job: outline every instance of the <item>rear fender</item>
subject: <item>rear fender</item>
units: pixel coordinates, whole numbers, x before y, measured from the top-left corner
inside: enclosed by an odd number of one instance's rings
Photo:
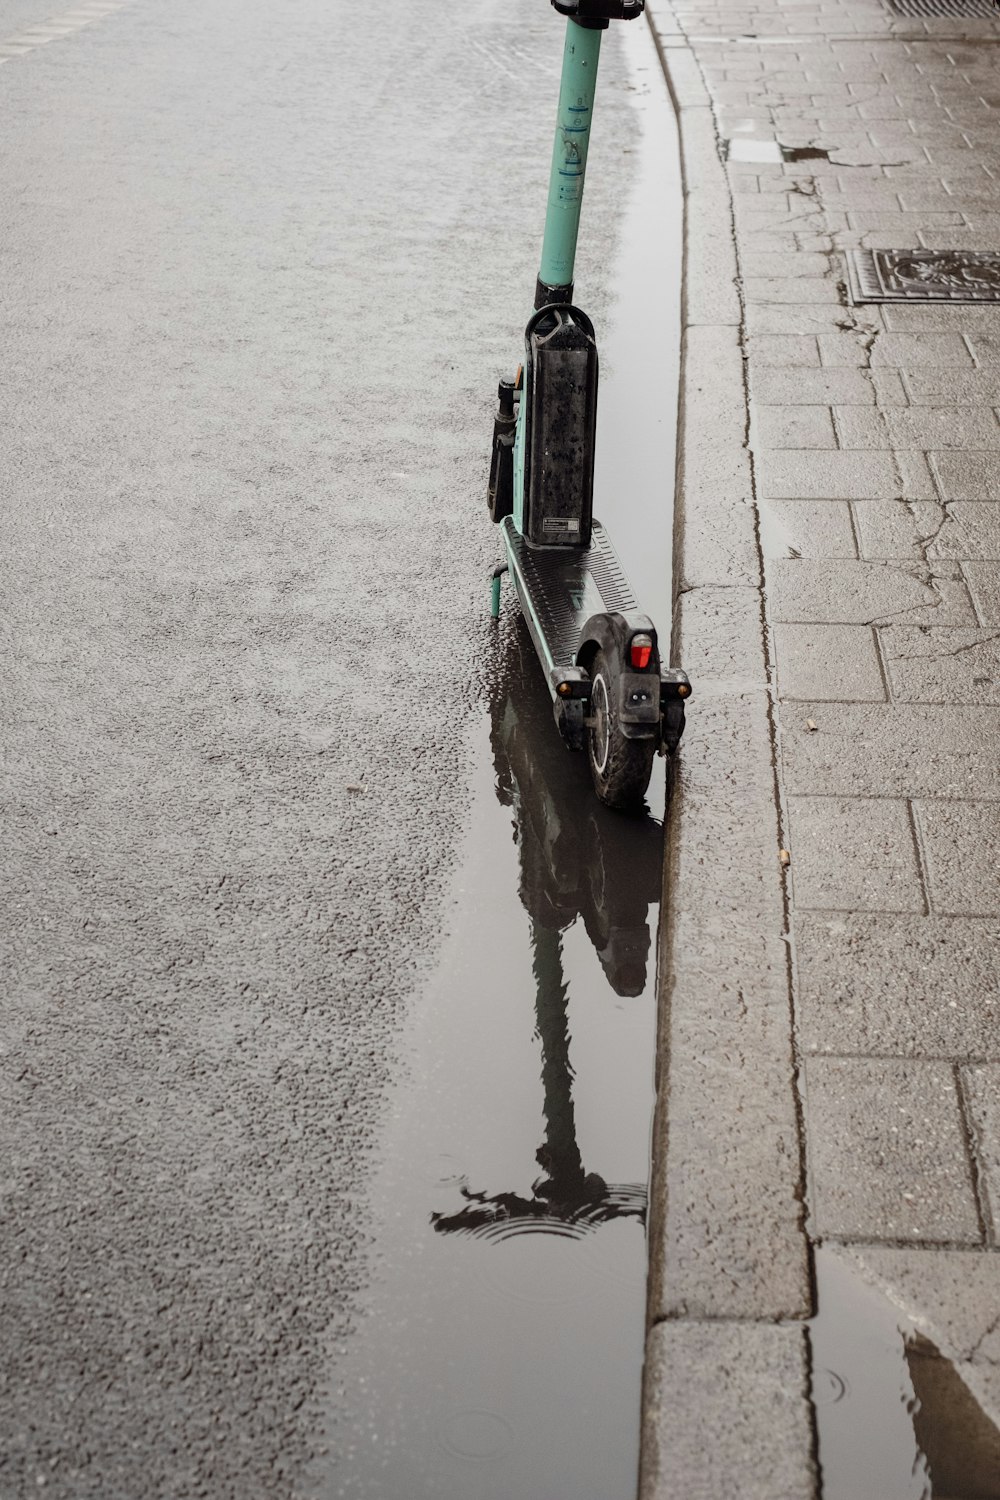
[[[657,635],[654,625],[648,616],[638,611],[595,614],[590,617],[582,629],[575,659],[577,664],[589,671],[590,664],[598,650],[604,650],[605,654],[620,665],[621,670],[627,670],[626,655],[627,646],[633,635],[640,632],[649,634],[653,643],[653,652],[646,672],[658,676],[660,667]]]
[[[589,672],[598,651],[602,651],[611,663],[616,680],[613,686],[620,725],[625,738],[650,738],[659,735],[660,709],[660,670],[656,631],[650,618],[636,610],[623,613],[603,613],[591,616],[583,628],[576,656],[576,663]],[[630,640],[637,633],[647,633],[654,643],[649,665],[641,671],[632,670],[627,654]]]

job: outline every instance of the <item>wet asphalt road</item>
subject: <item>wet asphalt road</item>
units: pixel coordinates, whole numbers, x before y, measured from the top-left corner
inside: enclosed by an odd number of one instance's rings
[[[3,954],[0,1497],[311,1496],[343,1337],[373,1249],[365,1183],[400,1056],[399,1028],[448,931],[450,866],[470,797],[470,726],[491,664],[485,573],[497,554],[483,505],[493,382],[515,360],[534,282],[563,28],[544,0],[351,4],[344,0],[136,0],[101,21],[0,65],[3,604]],[[630,179],[628,84],[614,41],[605,50],[579,279],[595,318],[606,312],[614,220]],[[59,13],[58,4],[0,0],[0,37]]]

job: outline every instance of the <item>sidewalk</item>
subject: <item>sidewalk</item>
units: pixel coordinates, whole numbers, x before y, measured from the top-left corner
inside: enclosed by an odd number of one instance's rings
[[[880,1310],[923,1340],[906,1355],[921,1407],[913,1421],[938,1494],[966,1493],[976,1468],[1000,1467],[1000,715],[1000,304],[851,303],[844,254],[852,248],[1000,250],[1000,20],[901,16],[884,0],[646,0],[679,113],[686,188],[686,256],[674,655],[696,684],[669,827],[644,1450],[643,1500],[794,1500],[819,1494],[818,1459],[835,1489],[829,1410],[809,1402],[813,1365],[818,1401],[831,1380],[850,1426],[850,1382],[824,1362],[832,1317],[850,1342]]]

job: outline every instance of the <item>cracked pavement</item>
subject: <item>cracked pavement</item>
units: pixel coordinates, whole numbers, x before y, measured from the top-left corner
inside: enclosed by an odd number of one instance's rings
[[[900,16],[883,0],[817,0],[789,7],[772,0],[650,0],[649,8],[681,123],[687,243],[675,644],[697,687],[672,811],[660,1115],[655,1136],[653,1276],[643,1495],[766,1500],[869,1494],[861,1397],[810,1410],[811,1366],[831,1317],[843,1324],[840,1358],[864,1345],[863,1299],[874,1287],[886,1317],[925,1341],[911,1374],[927,1407],[909,1441],[923,1443],[942,1493],[1000,1495],[1000,1357],[995,1332],[1000,1295],[1000,1115],[996,1105],[1000,1032],[1000,305],[927,302],[852,305],[844,253],[853,248],[1000,250],[1000,21]],[[856,1454],[836,1445],[836,1420],[854,1424]],[[941,1449],[949,1416],[964,1460]],[[685,1384],[691,1359],[701,1362],[695,1394]],[[899,1484],[915,1472],[912,1445]]]

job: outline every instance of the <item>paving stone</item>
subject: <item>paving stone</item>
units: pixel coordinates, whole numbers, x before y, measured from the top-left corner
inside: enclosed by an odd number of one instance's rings
[[[746,234],[763,231],[769,232],[786,228],[794,230],[799,224],[801,216],[789,210],[786,202],[769,202],[763,206],[759,197],[755,200],[747,200],[741,205],[738,201],[734,203],[736,222],[740,237]],[[811,216],[813,220],[821,218],[817,213]]]
[[[981,623],[987,626],[1000,625],[1000,572],[993,562],[982,562],[968,561],[963,566],[963,572]],[[1000,507],[998,507],[998,519],[1000,519]]]
[[[854,407],[847,407],[834,412],[838,444],[844,450],[887,450],[894,447],[887,428],[885,413],[880,409],[865,409]]]
[[[840,307],[840,299],[837,284],[827,279],[794,277],[782,278],[762,278],[747,276],[744,280],[744,292],[748,302],[759,305],[788,304],[831,304]]]
[[[722,628],[705,629],[706,589],[681,595],[681,650],[687,660],[687,640],[715,636],[719,645],[703,647],[721,675],[707,681],[700,703],[702,714],[685,743],[670,830],[671,879],[689,895],[664,932],[663,982],[670,999],[661,1012],[660,1057],[670,1057],[670,1083],[654,1128],[653,1200],[659,1204],[650,1251],[650,1304],[655,1316],[678,1312],[740,1317],[802,1315],[810,1298],[799,1202],[800,1186],[786,959],[780,937],[783,909],[766,690],[759,630],[759,603],[751,591],[722,588],[714,597],[732,610]]]
[[[921,451],[898,449],[893,454],[894,461],[899,471],[901,498],[908,499],[938,498],[938,489],[929,462],[928,456]]]
[[[815,334],[824,339],[835,338],[853,327],[852,314],[838,304],[795,304],[754,304],[747,307],[747,327],[751,333],[795,335]],[[876,313],[872,326],[881,326]]]
[[[900,373],[890,369],[881,368],[868,371],[868,375],[874,387],[877,403],[880,407],[904,406],[908,405],[908,398]]]
[[[976,1139],[977,1156],[985,1183],[986,1206],[993,1235],[1000,1236],[1000,1064],[995,1063],[968,1067],[963,1070],[963,1080]],[[1000,1364],[1000,1345],[994,1328],[992,1332],[992,1348],[995,1360]]]
[[[810,1173],[811,1226],[819,1238],[978,1244],[982,1238],[969,1166],[966,1140],[953,1067],[943,1062],[864,1058],[830,1058],[811,1056],[803,1065],[804,1099]]]
[[[782,369],[802,369],[819,365],[819,354],[815,336],[766,335],[762,333],[749,336],[749,346],[753,363],[763,369],[774,367]]]
[[[799,233],[794,236],[797,248],[804,253],[822,253],[829,256],[833,251],[834,247],[832,237],[824,234],[806,233]]]
[[[673,930],[668,969],[662,973],[667,1002],[661,1027],[660,1056],[670,1058],[670,1083],[654,1124],[652,1191],[657,1229],[650,1242],[650,1316],[721,1316],[764,1318],[806,1316],[810,1301],[806,1245],[801,1220],[798,1136],[789,1027],[787,956],[775,927],[764,937],[739,898],[750,878],[776,886],[776,847],[766,849],[768,870],[739,870],[739,860],[762,866],[761,851],[730,819],[732,890],[706,897],[696,913],[683,912]],[[714,888],[721,868],[717,860],[706,862],[704,846],[678,843],[682,871],[703,865],[707,885]],[[699,817],[696,826],[711,834],[724,832],[719,813],[706,802],[710,820]],[[696,824],[689,818],[682,832],[694,833]]]
[[[640,1500],[713,1500],[739,1496],[741,1500],[813,1500],[817,1486],[811,1458],[812,1429],[808,1391],[808,1369],[804,1330],[797,1327],[752,1326],[745,1323],[672,1321],[657,1324],[647,1337],[643,1462],[639,1492]]]
[[[940,485],[943,497],[948,500],[965,499],[996,501],[1000,498],[1000,455],[989,453],[962,453],[940,452],[933,455],[932,463]]]
[[[796,256],[802,248],[794,233],[775,234],[759,232],[741,237],[742,254],[744,257],[752,255],[763,258],[772,254]]]
[[[943,188],[922,188],[901,183],[898,197],[903,210],[920,212],[925,209],[932,212],[949,212],[949,205],[965,214],[978,208],[990,209],[998,204],[996,194],[984,194],[967,185],[959,185],[957,191],[950,192]]]
[[[859,369],[820,369],[814,370],[767,368],[755,370],[751,368],[751,392],[754,400],[762,403],[788,406],[817,405],[823,407],[855,405],[867,406],[875,403],[875,391],[868,373]]]
[[[932,911],[951,914],[1000,915],[1000,801],[971,801],[922,800],[913,804],[926,867],[929,897]]]
[[[842,448],[911,448],[929,450],[953,448],[979,450],[1000,449],[1000,426],[992,410],[983,408],[961,411],[951,408],[935,408],[925,407],[895,410],[868,411],[854,407],[845,407],[834,412],[838,438]]]
[[[857,550],[850,509],[848,502],[830,501],[760,500],[757,505],[760,541],[765,557],[857,558]]]
[[[871,351],[872,366],[887,366],[907,370],[930,366],[939,369],[943,367],[966,369],[973,367],[973,359],[968,347],[960,334],[942,333],[899,333],[883,332],[877,339]]]
[[[697,681],[700,700],[702,684],[710,684],[713,696],[725,691],[735,694],[766,690],[766,680],[762,678],[762,630],[760,597],[757,588],[703,587],[690,588],[681,594],[677,603],[676,643],[679,655],[693,681]]]
[[[685,245],[684,318],[686,327],[698,325],[739,327],[741,311],[737,285],[738,274],[735,249],[730,236],[719,236],[715,231],[721,214],[728,209],[729,199],[721,167],[716,156],[711,176],[707,165],[690,166],[691,142],[686,140],[684,150],[686,181],[691,185],[686,189],[684,223]]]
[[[887,328],[893,331],[944,332],[986,335],[1000,331],[1000,317],[996,306],[987,305],[918,303],[907,304],[887,303],[883,308],[883,317]]]
[[[817,340],[821,365],[826,368],[849,368],[868,369],[870,362],[869,339],[861,332],[842,331],[838,333],[819,333]]]
[[[686,111],[681,136],[681,157],[685,180],[684,213],[685,266],[684,281],[684,326],[739,326],[741,307],[737,288],[738,270],[732,233],[718,234],[718,225],[730,222],[730,194],[723,165],[720,161],[714,123],[710,108],[692,108]],[[699,80],[690,80],[691,93],[698,96],[703,87]]]
[[[767,565],[767,585],[770,616],[774,622],[813,622],[867,625],[902,619],[911,624],[975,624],[975,617],[965,585],[955,564],[943,561],[932,566],[910,563],[839,560],[775,559]]]
[[[791,851],[794,904],[797,909],[856,911],[925,911],[925,901],[910,818],[905,801],[892,799],[793,796],[788,799],[789,845]]]
[[[844,216],[850,229],[866,231],[887,231],[895,235],[896,245],[904,245],[926,226],[943,231],[949,228],[963,226],[966,222],[960,211],[893,211],[872,206],[848,212]]]
[[[803,1053],[896,1055],[902,1057],[944,1057],[1000,1060],[1000,927],[994,919],[927,915],[799,912],[793,922],[798,1042]]]
[[[862,557],[869,559],[892,559],[921,560],[931,555],[932,539],[938,537],[948,524],[947,512],[938,501],[887,500],[883,501],[855,501],[852,507]]]
[[[778,864],[777,819],[773,808],[766,695],[738,691],[738,686],[716,681],[702,700],[703,723],[689,726],[693,733],[683,766],[679,766],[679,787],[687,804],[676,826],[689,835],[678,856],[679,867],[699,883],[688,915],[731,925],[738,915],[744,925],[758,918],[768,923],[783,910]],[[707,955],[698,954],[695,962],[709,961]],[[751,811],[756,824],[747,823]]]
[[[840,625],[804,624],[777,624],[774,629],[779,695],[784,700],[807,700],[815,702],[837,700],[885,702],[886,694],[873,633],[870,629]]]
[[[983,745],[1000,743],[1000,715],[996,708],[947,705],[878,704],[855,692],[846,702],[829,701],[842,695],[794,695],[803,705],[792,714],[783,714],[782,757],[785,787],[791,793],[888,797],[1000,798],[1000,756],[983,755]],[[784,700],[781,656],[778,652],[779,689]],[[808,730],[807,719],[816,723],[816,731]],[[780,627],[786,631],[816,627]]]
[[[889,453],[863,453],[838,451],[829,453],[795,452],[762,455],[758,464],[758,488],[763,496],[773,498],[832,499],[888,498],[899,494],[900,484],[898,470]]]
[[[934,229],[927,229],[919,231],[919,242],[925,248],[933,250],[982,250],[984,242],[982,233],[977,229],[968,228]]]
[[[892,696],[902,702],[985,704],[1000,704],[1000,632],[984,628],[918,628],[902,625],[893,625],[880,629],[879,640]]]
[[[1000,1366],[1000,1255],[978,1250],[904,1249],[881,1246],[851,1246],[829,1252],[860,1271],[866,1280],[884,1294],[913,1327],[925,1335],[947,1359]]]
[[[1000,407],[1000,370],[955,371],[951,370],[920,369],[905,371],[904,378],[910,401],[916,405],[944,406],[949,409],[977,406]]]
[[[759,583],[759,566],[752,509],[748,503],[752,490],[750,459],[743,440],[746,418],[742,356],[737,329],[726,327],[689,327],[685,340],[684,378],[686,394],[680,428],[676,525],[683,540],[681,586],[728,583],[755,586]]]
[[[758,249],[744,251],[740,257],[741,270],[747,278],[768,278],[772,277],[793,278],[803,277],[820,278],[828,276],[830,269],[830,258],[824,254],[780,251],[763,251]]]
[[[755,449],[788,449],[799,450],[817,448],[835,449],[837,445],[830,409],[818,406],[768,406],[761,404],[753,407],[751,441]]]
[[[1000,1474],[1000,1365],[982,1360],[945,1360],[931,1345],[917,1343],[911,1366],[913,1381],[923,1408],[933,1414],[929,1422],[919,1416],[914,1425],[921,1444],[935,1453],[935,1474],[940,1479],[942,1493],[973,1496],[982,1484],[982,1476]]]
[[[1000,365],[1000,334],[993,334],[977,331],[970,335],[969,341],[978,364],[984,367],[995,367]],[[1000,232],[1000,216],[994,229]]]

